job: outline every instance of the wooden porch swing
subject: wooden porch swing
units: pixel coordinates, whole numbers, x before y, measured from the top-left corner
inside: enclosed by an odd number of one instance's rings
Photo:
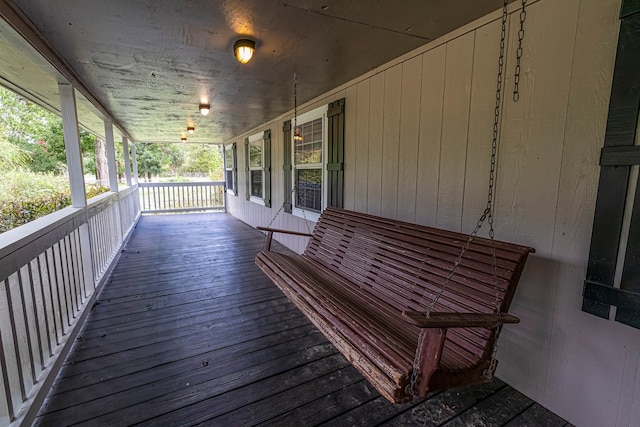
[[[292,232],[265,227],[257,228],[267,232],[265,249],[256,256],[256,264],[342,353],[386,399],[395,403],[426,398],[428,392],[490,380],[496,369],[496,343],[503,323],[517,323],[519,319],[507,313],[528,255],[534,248],[494,240],[493,219],[493,203],[507,12],[506,0],[503,9],[496,104],[487,205],[473,232],[468,235],[331,207],[323,211],[312,233]],[[302,255],[286,255],[270,251],[273,233],[286,233],[311,237]],[[485,220],[489,225],[489,238],[476,237]],[[526,15],[521,14],[521,29]],[[518,49],[518,66],[522,50]],[[513,97],[517,102],[517,87]]]

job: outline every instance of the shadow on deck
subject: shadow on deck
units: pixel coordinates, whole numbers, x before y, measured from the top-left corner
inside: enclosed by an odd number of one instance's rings
[[[226,425],[230,426],[263,424],[278,425],[452,425],[565,426],[566,422],[497,379],[487,384],[437,393],[426,401],[415,404],[393,405],[384,400],[254,265],[255,254],[262,248],[263,240],[259,232],[226,214],[189,214],[185,215],[143,216],[112,275],[106,284],[36,419],[36,425],[49,426],[76,425]]]

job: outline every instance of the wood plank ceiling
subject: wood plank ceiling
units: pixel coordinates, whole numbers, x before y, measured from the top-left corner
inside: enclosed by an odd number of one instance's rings
[[[501,7],[501,0],[380,0],[339,1],[335,0],[296,0],[276,1],[254,0],[114,0],[104,1],[68,0],[52,2],[45,0],[1,0],[21,9],[51,46],[65,60],[88,89],[136,142],[175,142],[186,135],[187,126],[195,126],[196,132],[188,137],[190,142],[222,142],[293,109],[293,71],[299,75],[298,103],[305,102],[374,68]],[[53,109],[58,108],[56,77],[11,32],[7,25],[0,26],[3,41],[0,45],[0,84],[15,88]],[[250,38],[256,41],[256,55],[249,64],[239,65],[232,53],[233,43],[240,38]],[[97,133],[102,132],[98,112],[89,118],[90,107],[85,106],[86,112],[79,113],[88,128]],[[211,114],[204,118],[198,112],[199,102],[211,103]],[[41,70],[26,71],[26,67],[36,67]]]

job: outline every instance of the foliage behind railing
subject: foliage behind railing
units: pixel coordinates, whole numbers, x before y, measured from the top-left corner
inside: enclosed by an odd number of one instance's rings
[[[67,207],[72,204],[68,179],[62,176],[57,176],[49,174],[38,174],[21,171],[0,172],[0,234]],[[94,185],[86,185],[87,200],[110,190],[107,188]]]

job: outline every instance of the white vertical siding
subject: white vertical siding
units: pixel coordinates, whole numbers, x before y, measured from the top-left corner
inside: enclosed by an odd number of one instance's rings
[[[558,284],[555,277],[557,265],[549,261],[552,249],[566,115],[578,6],[578,0],[569,0],[560,2],[539,2],[529,9],[527,16],[527,37],[523,45],[525,52],[520,88],[520,102],[514,103],[509,94],[513,89],[513,74],[506,81],[507,99],[502,129],[504,146],[500,155],[499,191],[497,197],[497,217],[500,222],[498,237],[515,236],[530,243],[537,251],[517,292],[512,311],[522,317],[520,327],[505,331],[507,350],[511,363],[505,363],[502,374],[508,378],[517,376],[520,388],[526,388],[529,394],[543,401],[546,385],[544,380],[549,364],[548,356],[551,330],[553,322],[553,305]],[[517,14],[511,17],[509,53],[506,68],[511,75],[515,66],[514,61],[519,24]],[[521,357],[528,353],[526,360]]]
[[[355,175],[354,180],[354,210],[361,212],[368,212],[368,179],[358,179],[358,177],[367,177],[369,168],[369,142],[370,132],[369,128],[371,124],[370,117],[370,105],[371,101],[370,94],[370,81],[366,80],[357,84],[356,105],[356,130],[355,145],[355,156],[356,160],[354,170]]]
[[[420,126],[417,181],[416,222],[425,225],[435,225],[438,209],[438,194],[440,170],[440,155],[441,151],[445,72],[447,44],[443,44],[426,52],[422,56],[423,63],[420,114]]]
[[[537,253],[529,260],[511,310],[522,319],[521,324],[505,328],[500,344],[498,376],[551,410],[580,426],[640,426],[640,331],[581,312],[581,292],[586,269],[599,172],[598,159],[604,136],[618,31],[620,0],[540,0],[528,2],[519,103],[512,100],[517,34],[519,27],[519,1],[510,5],[505,68],[496,195],[496,233],[498,238],[536,247]],[[498,11],[383,66],[302,106],[303,111],[346,96],[345,206],[359,211],[469,232],[485,207],[494,112],[500,16]],[[239,200],[229,204],[230,212],[254,226],[253,220],[268,221],[282,203],[282,124],[285,116],[263,126],[273,130],[273,209],[267,209]],[[276,226],[304,231],[303,220],[281,213]],[[303,251],[305,240],[289,237],[281,240],[296,251]]]
[[[358,91],[356,85],[349,87],[346,91],[346,98],[353,100],[353,105],[345,107],[345,122],[350,122],[354,125],[345,127],[345,141],[354,141],[349,144],[345,144],[344,151],[344,208],[354,210],[355,208],[356,193],[355,189],[357,180],[356,177],[356,166],[360,160],[356,156],[356,152],[359,142],[357,138],[357,124],[358,120],[357,107],[358,107],[357,96]]]
[[[404,221],[415,222],[416,209],[417,175],[417,166],[420,125],[420,106],[422,62],[422,58],[419,56],[402,63],[402,86],[401,93],[399,147],[398,160],[398,186],[400,193],[397,200],[397,218]]]
[[[467,157],[464,182],[464,193],[462,209],[462,231],[471,233],[477,220],[486,208],[490,166],[491,146],[495,116],[495,110],[488,107],[496,105],[497,69],[497,57],[499,49],[495,42],[500,39],[501,27],[501,21],[495,21],[477,29],[475,35],[473,58],[473,72],[471,86],[467,141]],[[512,87],[504,87],[501,99],[502,107],[512,99]],[[503,80],[513,73],[513,68],[506,66],[503,70]],[[485,228],[481,234],[487,235]]]
[[[382,120],[383,124],[382,137],[382,183],[381,206],[381,216],[392,218],[397,218],[398,184],[398,163],[401,108],[402,68],[402,64],[398,64],[385,71],[385,81],[383,107],[383,115]]]
[[[382,210],[382,187],[383,137],[383,119],[384,109],[385,73],[380,73],[370,78],[370,127],[368,143],[369,147],[367,185],[367,212],[376,215],[380,215]],[[345,124],[345,126],[351,126],[351,124]],[[366,143],[364,140],[360,143]]]
[[[462,212],[465,176],[468,128],[472,76],[473,68],[473,50],[475,39],[475,32],[470,32],[447,43],[447,48],[445,60],[445,74],[443,108],[440,153],[440,159],[437,212],[436,226],[443,228],[459,231],[462,225]]]

